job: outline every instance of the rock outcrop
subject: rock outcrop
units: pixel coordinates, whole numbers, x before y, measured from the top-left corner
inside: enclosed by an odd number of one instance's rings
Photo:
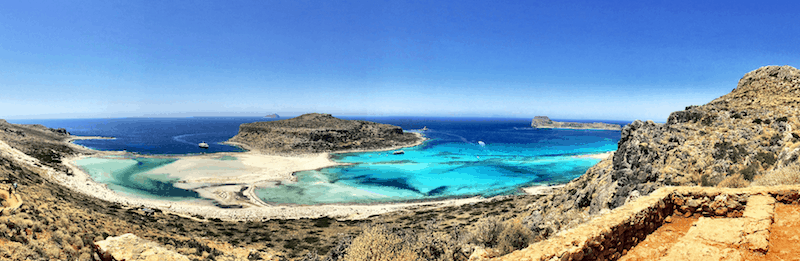
[[[789,66],[767,66],[746,74],[733,91],[702,106],[688,106],[685,110],[672,113],[665,124],[636,121],[623,128],[617,150],[612,157],[602,161],[588,170],[586,174],[570,182],[559,192],[545,197],[532,207],[528,221],[533,230],[543,237],[565,227],[571,227],[598,213],[621,206],[639,195],[646,195],[660,187],[670,185],[737,187],[747,187],[750,181],[771,171],[795,163],[800,156],[800,131],[794,129],[800,125],[800,70]]]
[[[266,122],[259,122],[242,124],[238,134],[229,140],[229,142],[243,144],[250,148],[267,153],[307,153],[330,152],[353,150],[373,150],[384,149],[402,146],[408,146],[420,141],[421,137],[413,133],[405,133],[401,127],[359,120],[345,120],[336,118],[328,114],[322,114],[312,113],[299,116],[291,119]]]
[[[601,122],[590,123],[568,122],[561,122],[553,121],[546,116],[535,116],[530,125],[534,128],[549,128],[572,129],[585,129],[608,130],[621,130],[621,126],[616,124],[600,123]]]
[[[95,242],[96,251],[103,261],[120,261],[124,260],[129,261],[180,261],[190,261],[188,257],[169,250],[156,243],[142,239],[133,234],[128,233],[117,237],[109,237],[105,240]]]

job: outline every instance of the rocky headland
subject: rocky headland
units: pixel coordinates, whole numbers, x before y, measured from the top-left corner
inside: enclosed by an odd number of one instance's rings
[[[525,219],[531,229],[539,236],[544,238],[562,229],[574,226],[587,220],[593,216],[621,206],[633,199],[650,193],[661,187],[678,185],[687,186],[746,187],[751,185],[773,185],[798,183],[797,174],[800,169],[798,162],[800,155],[800,131],[795,130],[800,123],[800,70],[789,66],[767,66],[745,74],[733,91],[702,106],[688,106],[685,110],[672,113],[665,124],[636,121],[623,128],[617,150],[612,157],[602,161],[588,170],[585,174],[569,183],[561,190],[541,199],[530,208],[530,216]]]
[[[592,123],[566,122],[553,121],[547,116],[535,116],[531,123],[531,127],[536,128],[548,128],[571,129],[582,129],[605,130],[620,130],[622,129],[621,125],[596,122]]]
[[[290,119],[276,121],[247,123],[241,125],[238,134],[228,141],[234,144],[243,144],[247,148],[260,151],[264,153],[293,154],[335,152],[361,150],[381,150],[416,145],[424,139],[415,133],[406,133],[400,127],[360,120],[345,120],[336,118],[329,114],[310,113]]]

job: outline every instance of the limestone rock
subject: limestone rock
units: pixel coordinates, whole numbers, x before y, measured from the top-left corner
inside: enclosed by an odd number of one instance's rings
[[[96,249],[99,255],[103,260],[132,261],[140,260],[143,261],[152,261],[191,260],[187,257],[165,248],[156,243],[142,239],[135,235],[129,233],[115,237],[108,237],[106,240],[95,242]]]

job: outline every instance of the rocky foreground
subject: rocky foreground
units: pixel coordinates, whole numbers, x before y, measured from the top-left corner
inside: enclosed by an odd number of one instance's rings
[[[549,128],[572,129],[581,129],[604,130],[621,130],[621,126],[616,124],[600,123],[601,122],[590,123],[568,122],[563,122],[553,121],[546,116],[535,116],[530,125],[534,128]]]
[[[800,172],[797,161],[800,156],[800,131],[796,130],[800,123],[800,70],[789,66],[769,66],[747,73],[732,92],[701,106],[689,106],[683,111],[672,112],[665,124],[637,121],[623,128],[617,150],[612,158],[606,159],[589,169],[587,173],[566,185],[561,191],[542,199],[532,207],[527,221],[532,230],[541,237],[545,237],[559,230],[579,224],[592,216],[621,206],[631,199],[648,194],[661,187],[671,185],[694,186],[746,187],[752,184],[773,185],[800,181],[780,180],[786,171]]]
[[[421,137],[412,133],[404,133],[401,127],[359,120],[345,120],[336,118],[328,114],[311,113],[302,115],[291,119],[275,121],[247,123],[241,125],[238,134],[229,140],[229,142],[246,145],[248,148],[258,150],[265,153],[293,153],[293,154],[347,151],[356,150],[379,150],[413,145],[421,141]]]

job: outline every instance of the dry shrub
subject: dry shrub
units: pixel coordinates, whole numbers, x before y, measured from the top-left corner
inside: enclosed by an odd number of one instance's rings
[[[341,260],[337,257],[344,256],[343,260],[427,260],[438,261],[467,260],[461,248],[463,242],[461,234],[457,228],[450,233],[434,232],[434,222],[426,224],[426,228],[417,230],[408,228],[402,229],[385,225],[375,225],[367,228],[357,237],[353,239],[345,251],[331,249],[326,260]],[[306,260],[315,260],[310,255]],[[338,248],[344,244],[339,244]]]
[[[751,185],[762,186],[790,185],[800,184],[800,161],[797,161],[784,167],[775,169],[758,176],[756,176]]]
[[[716,186],[720,187],[737,188],[742,188],[750,186],[750,182],[744,179],[741,175],[737,174],[728,177],[721,182]]]
[[[513,220],[506,221],[504,225],[504,229],[500,235],[500,239],[496,248],[503,253],[509,253],[519,249],[523,249],[529,245],[533,238],[533,234],[531,230],[525,227],[519,219],[511,219]]]
[[[489,217],[478,222],[470,232],[469,238],[468,242],[496,250],[501,254],[505,254],[527,247],[534,238],[533,232],[530,229],[523,225],[521,219],[515,219],[504,221],[498,217]]]
[[[469,238],[468,242],[471,243],[480,245],[491,248],[495,247],[499,243],[501,234],[505,229],[505,225],[500,217],[490,217],[481,220],[476,223],[474,227],[470,231]]]
[[[395,233],[389,228],[383,225],[377,225],[365,229],[364,232],[353,240],[344,257],[345,261],[375,261],[384,260],[388,261],[395,260],[418,260],[418,255],[413,251],[409,245],[408,234],[402,235]]]

